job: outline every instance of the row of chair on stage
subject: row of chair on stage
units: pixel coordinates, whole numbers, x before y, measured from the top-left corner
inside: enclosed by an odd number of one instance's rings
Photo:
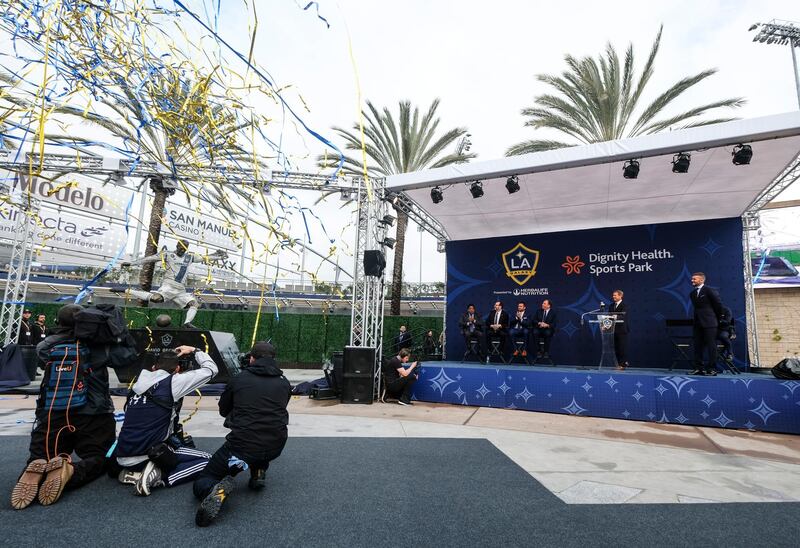
[[[552,308],[550,299],[545,299],[540,308],[533,313],[528,312],[524,303],[519,302],[512,316],[502,308],[502,303],[498,301],[494,306],[494,310],[484,317],[479,315],[472,304],[468,305],[467,309],[458,322],[465,341],[466,351],[461,362],[473,359],[492,361],[543,364],[553,365],[550,355],[550,344],[557,326],[557,312]]]

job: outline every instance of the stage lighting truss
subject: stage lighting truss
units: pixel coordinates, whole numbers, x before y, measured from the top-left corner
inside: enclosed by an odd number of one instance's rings
[[[753,154],[752,147],[749,145],[739,144],[734,147],[732,154],[732,163],[735,165],[749,165],[751,161]]]
[[[471,194],[474,199],[482,197],[484,193],[481,181],[475,181],[470,185],[469,189]]]
[[[442,189],[438,186],[431,188],[430,194],[433,204],[437,204],[443,201],[443,194]]]
[[[637,179],[640,169],[640,164],[638,160],[632,159],[626,161],[623,166],[623,177],[626,179]]]
[[[509,194],[517,193],[520,189],[519,179],[517,175],[513,175],[508,177],[505,186]]]
[[[673,173],[686,173],[688,172],[691,160],[691,154],[682,152],[677,154],[673,156],[672,165],[673,165],[672,170]]]

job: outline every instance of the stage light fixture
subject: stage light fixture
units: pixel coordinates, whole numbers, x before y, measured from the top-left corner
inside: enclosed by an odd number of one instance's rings
[[[442,191],[440,187],[436,186],[431,189],[430,193],[431,199],[435,205],[443,201],[443,195]]]
[[[470,192],[473,198],[478,198],[483,196],[484,194],[481,181],[474,181],[470,186]]]
[[[378,223],[387,227],[390,227],[394,225],[395,217],[389,214],[386,214],[382,219],[378,221]]]
[[[672,163],[673,164],[672,171],[674,173],[686,173],[688,172],[691,160],[691,155],[688,153],[682,153],[684,152],[674,155]]]
[[[629,160],[624,163],[623,168],[623,177],[626,179],[637,179],[640,169],[640,165],[638,160]]]
[[[735,165],[746,165],[750,164],[753,154],[752,147],[749,145],[738,144],[740,145],[735,146],[732,153],[732,163]]]
[[[394,238],[389,237],[385,237],[381,243],[390,249],[393,249],[395,245],[396,241]]]
[[[513,175],[508,178],[506,184],[506,188],[509,194],[517,193],[520,189],[520,187],[517,175]]]

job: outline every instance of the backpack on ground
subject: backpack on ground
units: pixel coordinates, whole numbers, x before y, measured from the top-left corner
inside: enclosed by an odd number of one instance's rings
[[[790,380],[800,380],[800,359],[794,358],[785,358],[772,368],[771,371],[776,378]]]
[[[56,345],[50,350],[48,360],[45,366],[45,375],[42,384],[45,398],[44,409],[62,410],[79,408],[86,404],[87,396],[87,385],[88,377],[91,373],[90,354],[88,347],[76,341]]]

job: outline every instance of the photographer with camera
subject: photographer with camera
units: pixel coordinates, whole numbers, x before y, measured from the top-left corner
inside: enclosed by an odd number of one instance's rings
[[[421,363],[416,361],[412,363],[409,367],[404,366],[409,362],[411,352],[407,349],[401,349],[397,356],[389,360],[384,369],[384,378],[387,394],[391,397],[398,398],[398,404],[406,406],[411,405],[411,396],[414,384],[418,377],[418,373],[417,369]]]
[[[271,461],[280,455],[286,442],[289,417],[287,408],[291,395],[291,385],[276,364],[274,347],[269,342],[255,342],[249,354],[248,364],[240,373],[229,381],[219,401],[219,412],[225,419],[225,426],[232,430],[226,437],[226,441],[214,454],[208,464],[195,481],[193,487],[195,496],[202,501],[194,519],[198,526],[209,526],[220,511],[223,503],[234,488],[234,475],[246,470],[250,470],[249,488],[256,490],[264,488],[265,474]]]
[[[181,437],[176,432],[178,413],[184,397],[210,381],[218,373],[218,367],[208,354],[191,346],[183,345],[159,354],[151,370],[142,370],[130,392],[125,407],[125,418],[113,454],[122,469],[117,477],[121,483],[135,485],[136,495],[149,496],[153,487],[172,486],[192,480],[204,469],[212,455],[185,445]]]
[[[114,442],[116,432],[112,401],[110,397],[108,367],[114,367],[111,356],[111,345],[94,342],[81,342],[76,336],[77,316],[86,309],[76,304],[69,304],[60,308],[57,314],[56,327],[35,348],[44,374],[36,404],[34,426],[31,434],[27,464],[11,493],[11,506],[18,510],[26,508],[36,499],[45,507],[59,500],[65,489],[75,489],[92,481],[103,474],[107,465],[106,454]],[[81,460],[73,460],[73,451]]]

